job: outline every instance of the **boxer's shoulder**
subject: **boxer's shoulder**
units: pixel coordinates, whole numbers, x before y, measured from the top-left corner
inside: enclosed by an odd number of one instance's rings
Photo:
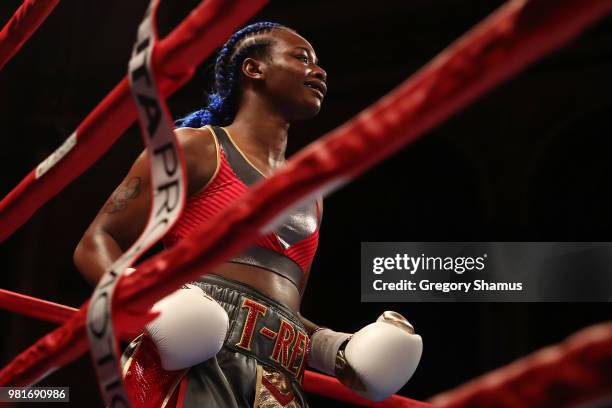
[[[179,128],[175,129],[175,134],[182,149],[188,175],[190,195],[199,190],[211,179],[217,170],[218,162],[218,143],[213,133],[208,126],[200,128]]]

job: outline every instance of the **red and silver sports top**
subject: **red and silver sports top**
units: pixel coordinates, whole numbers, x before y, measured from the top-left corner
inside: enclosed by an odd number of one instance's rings
[[[213,134],[217,148],[217,169],[212,178],[203,189],[188,199],[185,209],[176,224],[164,238],[164,244],[168,247],[189,234],[200,225],[207,222],[241,196],[255,183],[264,177],[248,160],[237,147],[229,135],[223,128],[214,126],[210,128]],[[227,261],[260,267],[276,273],[288,279],[300,288],[303,282],[305,274],[313,260],[318,244],[318,234],[321,217],[321,205],[318,201],[291,213],[275,232],[259,238],[253,247]]]

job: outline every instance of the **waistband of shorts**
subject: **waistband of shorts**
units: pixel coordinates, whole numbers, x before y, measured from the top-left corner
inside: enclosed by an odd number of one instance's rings
[[[288,318],[296,320],[300,325],[301,322],[294,311],[288,307],[274,300],[255,289],[243,283],[213,274],[206,274],[200,278],[194,283],[200,285],[201,287],[206,284],[228,289],[228,291],[215,291],[216,293],[207,293],[218,302],[225,302],[235,304],[236,300],[232,295],[231,291],[239,292],[245,294],[262,302],[269,306],[273,307],[278,311]]]
[[[263,364],[281,371],[294,380],[301,381],[306,359],[309,342],[309,338],[303,324],[295,312],[273,300],[254,289],[241,283],[214,275],[209,274],[192,283],[202,288],[205,293],[219,303],[228,313],[230,323],[224,346],[234,351],[253,357]]]

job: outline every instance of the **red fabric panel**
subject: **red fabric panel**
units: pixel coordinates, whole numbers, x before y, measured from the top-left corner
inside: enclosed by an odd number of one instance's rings
[[[182,377],[184,370],[172,371],[167,371],[162,368],[158,353],[155,346],[148,336],[143,336],[142,340],[132,356],[127,370],[124,377],[124,385],[133,406],[140,408],[160,408],[170,392],[173,392],[173,387],[179,387],[178,381]],[[173,405],[167,405],[166,408],[171,408]]]
[[[187,236],[201,225],[206,223],[213,218],[248,191],[248,187],[240,181],[231,168],[222,149],[219,153],[220,160],[217,175],[210,181],[208,186],[188,199],[184,210],[180,218],[176,224],[164,239],[165,246],[171,246],[181,239]]]

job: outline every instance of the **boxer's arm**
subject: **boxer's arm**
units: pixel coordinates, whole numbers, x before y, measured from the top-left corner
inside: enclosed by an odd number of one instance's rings
[[[74,253],[74,261],[77,268],[91,285],[95,285],[105,271],[136,239],[144,227],[147,219],[150,202],[150,180],[147,157],[144,151],[136,160],[126,177],[109,198],[83,236]]]
[[[303,323],[308,335],[311,336],[319,327],[318,325],[307,319],[302,316],[301,313],[298,313],[298,316],[302,323]]]
[[[151,202],[150,183],[150,173],[147,155],[144,151],[137,159],[126,177],[107,201],[85,233],[74,252],[74,262],[80,272],[91,284],[95,284],[111,264],[138,238],[146,223]],[[217,164],[216,144],[208,129],[181,128],[174,131],[183,150],[187,170],[188,188],[188,196],[200,190],[214,174]]]

